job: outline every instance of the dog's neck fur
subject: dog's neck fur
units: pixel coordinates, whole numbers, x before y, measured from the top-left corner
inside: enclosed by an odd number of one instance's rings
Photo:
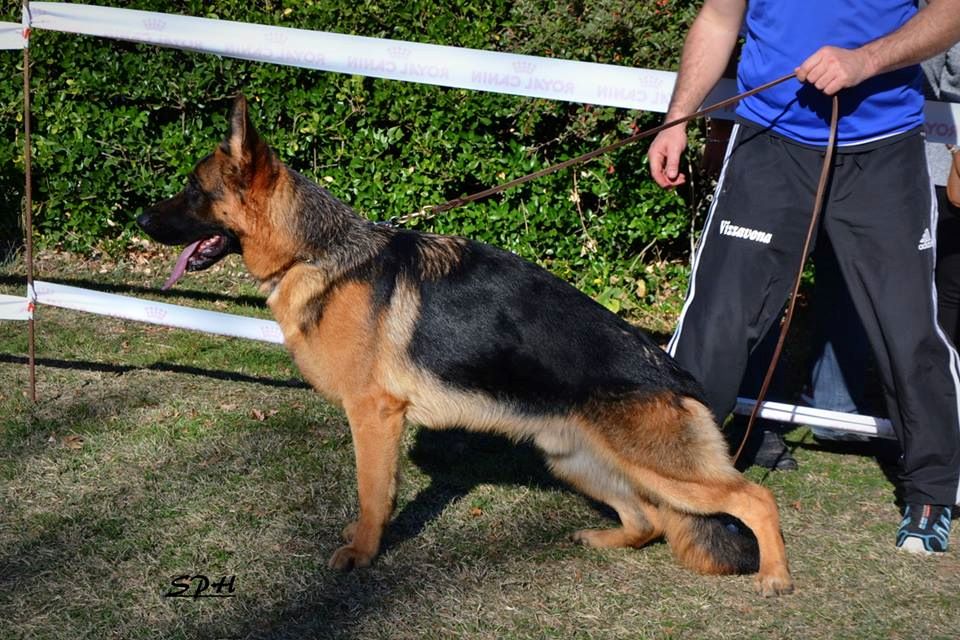
[[[394,230],[367,220],[357,215],[349,206],[337,199],[326,190],[300,174],[287,168],[291,200],[288,205],[297,211],[296,218],[300,225],[295,229],[290,229],[291,239],[298,248],[289,261],[268,274],[256,274],[261,281],[260,289],[269,294],[295,265],[302,264],[310,265],[323,272],[324,280],[330,283],[336,282],[347,272],[372,259],[388,241]]]

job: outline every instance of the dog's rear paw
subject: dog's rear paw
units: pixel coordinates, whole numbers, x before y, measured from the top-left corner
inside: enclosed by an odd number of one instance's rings
[[[357,568],[366,567],[370,565],[375,554],[357,549],[352,544],[348,544],[337,549],[331,557],[328,563],[329,568],[339,571],[345,572]]]
[[[789,594],[794,591],[794,584],[788,573],[784,572],[783,575],[757,575],[755,579],[755,588],[757,592],[764,597],[771,597]]]

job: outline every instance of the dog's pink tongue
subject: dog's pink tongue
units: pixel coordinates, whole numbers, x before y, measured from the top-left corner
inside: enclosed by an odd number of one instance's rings
[[[183,275],[186,271],[188,261],[190,257],[194,252],[202,240],[199,240],[185,247],[178,259],[171,274],[162,287],[162,290],[167,290],[173,286]]]

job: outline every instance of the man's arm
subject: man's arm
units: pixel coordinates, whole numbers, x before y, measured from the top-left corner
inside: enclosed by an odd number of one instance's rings
[[[894,32],[856,49],[845,49],[828,46],[819,49],[796,69],[798,79],[813,85],[828,95],[832,95],[845,88],[852,87],[874,76],[920,62],[945,50],[960,40],[960,0],[930,0],[929,5],[921,9],[914,17]]]
[[[687,34],[681,58],[680,68],[665,121],[677,119],[697,111],[708,94],[721,77],[736,43],[746,7],[746,0],[706,0]],[[662,187],[675,187],[685,182],[685,176],[679,172],[679,161],[686,144],[686,125],[678,125],[659,133],[651,145],[648,154],[652,177]]]

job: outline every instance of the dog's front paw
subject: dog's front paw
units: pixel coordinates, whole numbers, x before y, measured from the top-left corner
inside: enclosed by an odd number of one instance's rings
[[[789,574],[785,573],[782,575],[757,575],[755,579],[755,588],[757,592],[764,597],[770,597],[788,594],[794,592],[794,584]]]
[[[357,521],[353,521],[346,525],[342,531],[342,536],[345,542],[349,544],[352,543],[355,537],[359,522]]]
[[[357,568],[366,567],[370,565],[375,553],[366,552],[356,548],[352,544],[348,544],[337,549],[331,557],[327,565],[332,569],[345,572]]]

